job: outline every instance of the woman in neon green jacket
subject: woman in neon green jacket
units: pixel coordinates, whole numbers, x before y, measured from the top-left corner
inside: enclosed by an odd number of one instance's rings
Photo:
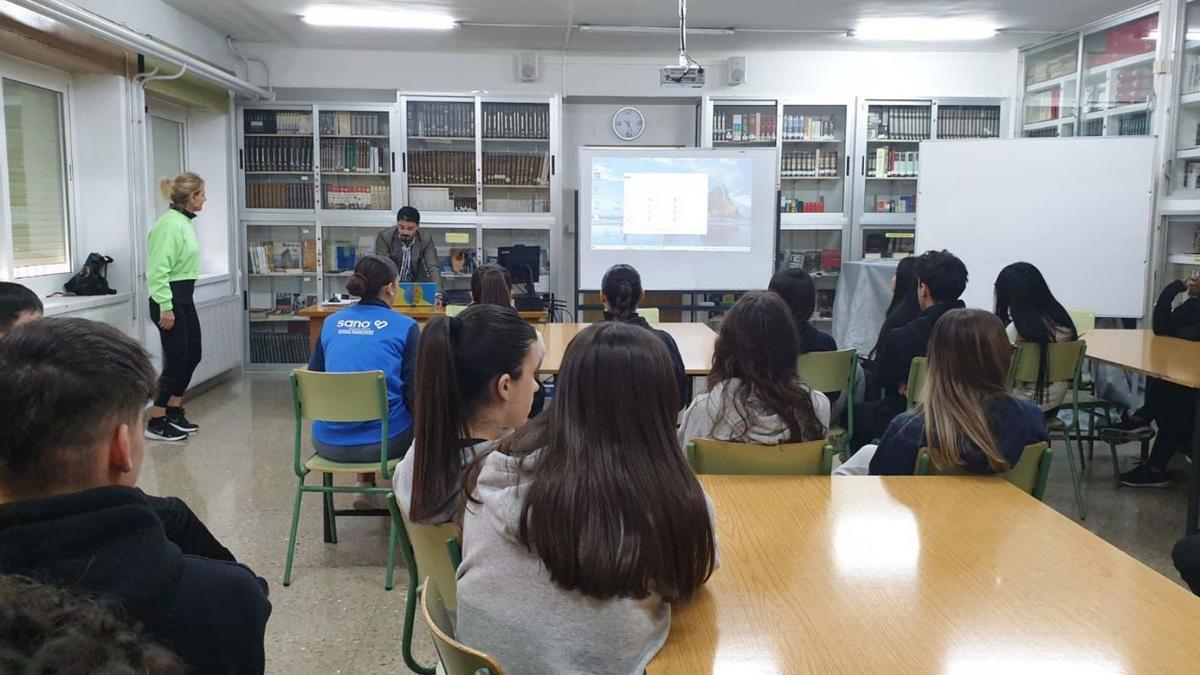
[[[153,410],[145,435],[149,439],[167,441],[185,440],[189,434],[198,431],[198,426],[187,420],[182,405],[182,398],[201,359],[201,330],[193,299],[194,284],[199,275],[199,250],[192,222],[206,201],[204,180],[194,173],[186,171],[173,179],[165,178],[160,183],[161,192],[170,202],[171,208],[158,219],[149,235],[147,275],[150,298],[150,315],[159,330],[164,362]]]

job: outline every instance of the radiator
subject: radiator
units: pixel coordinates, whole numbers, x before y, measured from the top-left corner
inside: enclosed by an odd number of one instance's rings
[[[240,368],[243,363],[243,348],[244,316],[241,297],[234,297],[210,301],[197,305],[197,311],[202,329],[202,360],[193,377],[192,386],[199,384],[231,369]]]

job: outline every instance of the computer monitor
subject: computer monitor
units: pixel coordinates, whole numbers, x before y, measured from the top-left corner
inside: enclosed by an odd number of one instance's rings
[[[525,284],[527,293],[533,293],[532,285],[539,280],[541,256],[541,246],[514,245],[498,247],[497,263],[509,271],[514,285]]]

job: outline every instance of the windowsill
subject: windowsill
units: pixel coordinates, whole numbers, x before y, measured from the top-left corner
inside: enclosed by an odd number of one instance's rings
[[[113,295],[58,297],[43,299],[45,316],[56,316],[94,308],[116,305],[131,301],[133,295],[129,293],[118,293]]]
[[[231,277],[229,273],[212,273],[208,274],[201,274],[198,278],[195,285],[201,287],[229,281]]]

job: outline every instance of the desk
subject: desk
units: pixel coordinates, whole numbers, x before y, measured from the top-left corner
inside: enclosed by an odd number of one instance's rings
[[[706,376],[711,370],[712,358],[717,334],[704,323],[665,323],[652,326],[670,333],[679,347],[687,375]],[[578,333],[592,324],[580,323],[551,323],[537,326],[546,347],[546,353],[541,367],[538,372],[542,374],[558,374],[564,353],[568,344]]]
[[[346,304],[320,304],[307,307],[297,312],[297,316],[309,318],[309,328],[310,350],[314,347],[320,335],[325,319],[333,314],[352,305]],[[433,318],[446,315],[444,310],[439,310],[432,307],[392,307],[394,311],[410,317],[422,324]],[[547,317],[547,311],[523,312],[519,314],[529,322],[536,324],[546,321]]]
[[[1150,330],[1125,330],[1103,329],[1082,336],[1087,344],[1087,356],[1094,360],[1194,389],[1200,389],[1200,343],[1156,335]],[[1186,531],[1194,534],[1200,527],[1200,391],[1196,396],[1197,411],[1195,416],[1191,452],[1192,462]]]
[[[670,635],[647,673],[1014,673],[1193,673],[1200,669],[1200,599],[1004,481],[972,477],[834,477],[701,476],[701,482],[715,503],[723,563],[690,604],[675,608]]]

